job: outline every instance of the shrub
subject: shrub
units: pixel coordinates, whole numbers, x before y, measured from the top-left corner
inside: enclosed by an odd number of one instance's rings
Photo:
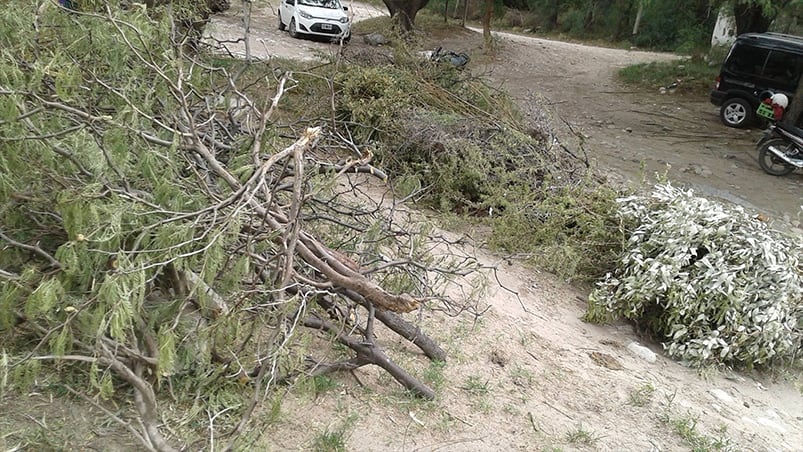
[[[751,217],[742,209],[694,196],[692,192],[679,190],[668,185],[656,186],[651,198],[631,197],[620,199],[620,213],[627,223],[636,225],[616,271],[606,276],[589,298],[588,320],[597,321],[612,316],[621,316],[636,321],[663,342],[668,355],[694,365],[726,363],[749,367],[797,357],[801,349],[803,321],[803,291],[799,269],[799,251],[785,236],[769,229],[765,223]]]

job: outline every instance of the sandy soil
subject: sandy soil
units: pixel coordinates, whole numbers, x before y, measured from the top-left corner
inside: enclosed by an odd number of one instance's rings
[[[484,301],[491,309],[478,320],[424,313],[421,325],[448,349],[450,360],[444,369],[427,368],[421,355],[404,343],[386,343],[394,359],[413,369],[438,388],[438,400],[429,404],[407,397],[392,379],[372,368],[337,377],[337,388],[318,395],[290,393],[282,406],[282,421],[266,432],[264,447],[271,450],[309,450],[325,433],[344,432],[348,450],[453,451],[537,450],[669,451],[694,449],[695,434],[710,441],[706,450],[728,445],[733,450],[803,450],[803,401],[798,374],[759,375],[727,371],[698,373],[661,356],[661,347],[638,336],[628,324],[594,326],[581,321],[587,292],[478,249],[481,261],[496,268],[500,285],[492,285]],[[625,183],[663,171],[677,184],[690,186],[705,194],[738,203],[779,220],[784,227],[797,228],[803,175],[777,178],[763,174],[754,158],[753,144],[759,132],[730,130],[719,123],[716,109],[705,100],[664,94],[625,91],[614,79],[615,69],[638,62],[674,58],[670,55],[599,48],[500,34],[501,52],[491,63],[473,65],[525,104],[540,96],[556,118],[564,118],[582,137],[582,146],[600,170]],[[266,57],[276,55],[306,58],[337,52],[330,44],[290,38],[276,30],[275,13],[262,2],[254,17],[252,50]],[[472,31],[442,41],[444,48],[478,54],[481,39]],[[214,22],[211,34],[221,36],[239,26],[238,12],[234,9]],[[655,360],[627,348],[635,341],[657,353]],[[357,32],[350,46],[365,47]]]

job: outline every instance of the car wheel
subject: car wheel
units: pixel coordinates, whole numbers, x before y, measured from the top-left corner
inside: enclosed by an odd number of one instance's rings
[[[290,23],[288,27],[289,35],[294,38],[298,38],[299,34],[296,27],[295,18],[291,19]]]
[[[720,116],[723,123],[730,127],[743,128],[753,123],[754,119],[753,109],[749,102],[740,98],[732,98],[725,101],[722,106],[720,112]]]
[[[282,21],[281,15],[279,11],[277,14],[278,18],[278,28],[280,31],[284,31],[286,27],[285,26]]]

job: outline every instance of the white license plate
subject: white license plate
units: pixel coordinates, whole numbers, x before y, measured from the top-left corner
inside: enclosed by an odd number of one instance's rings
[[[322,24],[321,28],[323,29],[321,30],[330,30],[332,29],[332,25],[330,24]]]

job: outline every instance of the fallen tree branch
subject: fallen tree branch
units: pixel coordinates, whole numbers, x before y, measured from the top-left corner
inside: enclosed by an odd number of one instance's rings
[[[400,367],[393,362],[384,352],[371,342],[361,342],[344,333],[342,329],[325,320],[315,317],[310,317],[305,320],[303,324],[307,327],[324,331],[334,336],[337,341],[351,349],[357,353],[357,357],[362,361],[379,366],[390,374],[395,379],[406,388],[415,394],[429,400],[433,400],[436,397],[434,391],[413,377]]]

